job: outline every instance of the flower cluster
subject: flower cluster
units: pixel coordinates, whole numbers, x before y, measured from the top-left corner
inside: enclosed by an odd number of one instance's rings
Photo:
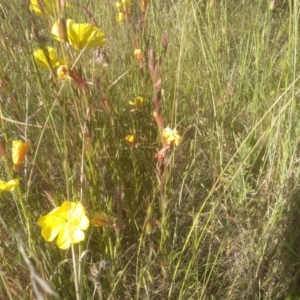
[[[67,19],[66,22],[60,18],[53,24],[51,32],[54,39],[65,43],[65,42],[77,49],[97,47],[101,47],[105,45],[106,41],[104,33],[98,28],[87,23],[77,23],[71,19]],[[57,75],[58,79],[65,79],[70,80],[74,79],[82,91],[86,91],[84,86],[87,82],[80,78],[76,71],[72,70],[71,73],[68,63],[69,59],[59,59],[56,51],[53,47],[49,46],[42,49],[40,48],[34,51],[33,56],[36,64],[46,68],[57,68]],[[31,3],[31,7],[36,13],[35,4],[36,2],[32,1]],[[45,7],[48,7],[47,2],[45,2]]]
[[[53,23],[51,30],[52,38],[62,43],[65,55],[64,59],[60,59],[55,48],[48,46],[37,49],[33,52],[33,57],[36,65],[50,69],[52,74],[55,68],[58,80],[73,80],[84,93],[85,91],[85,85],[91,82],[82,79],[78,73],[71,65],[76,58],[70,51],[70,46],[77,50],[86,48],[101,47],[106,44],[106,39],[102,30],[97,27],[87,23],[77,23],[71,19],[65,19],[57,16],[62,16],[65,8],[68,7],[67,1],[40,0],[30,0],[30,10],[39,16],[43,16],[58,17],[57,21]],[[42,235],[46,241],[50,242],[56,239],[57,246],[61,249],[68,249],[71,244],[75,244],[83,241],[85,237],[84,232],[89,226],[89,220],[85,213],[85,210],[81,202],[64,201],[61,206],[56,208],[49,213],[39,218],[37,222],[42,228]],[[14,141],[12,158],[16,169],[21,165],[29,149],[29,143],[23,143],[20,141]],[[96,226],[112,225],[114,223],[102,213],[94,218],[92,223]],[[0,191],[12,191],[19,181],[15,179],[8,182],[0,181]],[[128,0],[121,3],[128,7]]]
[[[51,75],[53,75],[60,80],[67,80],[72,81],[77,84],[80,89],[85,93],[85,85],[91,83],[82,78],[74,66],[80,57],[81,53],[81,49],[97,47],[99,49],[106,44],[106,39],[102,30],[96,26],[93,19],[93,24],[83,23],[77,23],[73,20],[63,18],[66,1],[40,0],[30,0],[30,10],[36,14],[42,16],[50,16],[48,21],[52,23],[51,32],[53,39],[60,42],[62,51],[64,55],[63,59],[59,57],[56,49],[50,46],[44,46],[34,51],[33,56],[36,65],[46,68],[51,69]],[[85,239],[85,231],[89,228],[90,222],[84,207],[80,201],[73,202],[67,200],[47,214],[43,215],[37,220],[37,224],[41,227],[41,233],[43,238],[48,242],[52,242],[56,239],[56,245],[61,249],[67,249],[73,244],[79,243]],[[161,59],[155,59],[153,51],[148,51],[150,75],[154,85],[156,93],[156,97],[154,97],[154,103],[156,108],[154,112],[159,128],[162,132],[162,139],[163,147],[157,154],[159,170],[162,170],[165,153],[172,147],[179,144],[181,138],[176,129],[172,129],[169,127],[164,128],[162,119],[159,114],[161,103],[161,84],[160,71]],[[24,160],[31,144],[13,140],[12,160],[17,170]],[[119,22],[130,21],[130,10],[132,5],[131,0],[117,0],[116,4],[117,14],[116,20]],[[107,225],[115,226],[114,222],[103,213],[94,216],[90,223],[96,226],[101,227]],[[19,179],[13,179],[7,182],[0,180],[0,191],[12,191],[19,183]],[[128,102],[133,108],[131,112],[138,111],[145,105],[145,98],[138,96]],[[139,43],[136,41],[135,46],[134,55],[141,69],[145,66],[143,56],[146,52],[138,48]],[[137,146],[137,137],[131,133],[124,138],[130,145],[132,152]],[[140,0],[140,4],[143,17],[145,17],[145,13],[149,0]],[[53,22],[53,15],[57,18],[57,22]],[[71,52],[72,47],[76,50],[75,53]]]

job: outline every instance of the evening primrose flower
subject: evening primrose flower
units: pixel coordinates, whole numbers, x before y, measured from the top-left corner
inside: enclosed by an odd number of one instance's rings
[[[57,67],[63,63],[63,61],[58,59],[56,50],[53,48],[49,46],[50,47],[46,47],[47,54],[44,53],[46,52],[42,49],[39,49],[35,50],[33,54],[36,64],[43,67],[50,68],[50,63],[52,67]],[[48,57],[47,59],[47,55],[48,53]]]
[[[133,150],[137,147],[136,138],[134,135],[127,135],[125,138],[126,141],[129,142],[130,146],[130,149]]]
[[[125,20],[125,16],[124,13],[120,12],[119,11],[116,17],[116,21],[120,23],[124,21]]]
[[[129,103],[130,105],[138,107],[143,106],[144,102],[145,104],[145,99],[142,97],[139,96],[137,97],[133,100],[129,101]]]
[[[116,7],[118,12],[116,17],[116,21],[118,22],[122,22],[127,19],[129,14],[128,10],[131,6],[132,5],[131,0],[120,0],[116,2]]]
[[[0,192],[7,191],[13,191],[15,187],[19,184],[19,180],[17,179],[13,179],[7,182],[0,180]]]
[[[57,15],[59,11],[58,5],[58,1],[54,0],[30,0],[30,10],[34,12],[36,15],[40,16],[44,15],[45,16],[51,15],[52,16]],[[67,3],[66,6],[68,8],[72,8],[72,6]]]
[[[125,140],[132,144],[135,142],[135,138],[134,135],[127,135],[125,138]]]
[[[48,214],[39,218],[37,224],[43,228],[41,233],[43,237],[47,242],[52,242],[57,236],[56,244],[59,248],[64,250],[69,248],[71,244],[75,244],[80,242],[84,240],[85,236],[83,231],[87,229],[89,225],[89,220],[85,214],[85,210],[81,202],[76,202],[64,201],[62,205],[58,207],[53,210]]]
[[[180,135],[179,135],[177,130],[175,129],[172,130],[168,125],[163,131],[163,135],[164,143],[168,146],[178,145],[181,139]]]
[[[143,59],[142,50],[140,49],[135,49],[134,54],[134,55],[138,61],[140,68],[144,67],[143,66]]]
[[[19,140],[14,140],[12,144],[12,159],[13,163],[16,167],[17,168],[21,165],[24,160],[27,153],[29,151],[30,143],[27,142],[25,143]]]
[[[134,55],[138,60],[142,60],[142,50],[140,49],[136,49],[135,48]]]
[[[86,23],[79,24],[70,19],[67,19],[66,24],[68,43],[77,49],[87,47],[91,48],[92,47],[103,46],[106,42],[106,40],[103,32],[98,28]],[[52,33],[55,39],[62,41],[65,40],[60,35],[59,25],[57,21],[52,27]]]
[[[122,1],[117,1],[116,3],[116,7],[118,11],[126,10],[126,9],[131,7],[132,3],[131,4],[131,0],[120,0]]]
[[[44,14],[45,15],[53,15],[57,13],[58,11],[57,5],[57,1],[49,0],[31,0],[30,3],[30,10],[32,10],[36,15],[41,16]]]

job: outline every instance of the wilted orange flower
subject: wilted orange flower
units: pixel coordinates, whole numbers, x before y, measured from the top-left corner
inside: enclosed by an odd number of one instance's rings
[[[61,79],[71,80],[72,80],[72,79],[69,74],[69,70],[67,66],[66,65],[62,65],[58,67],[57,72],[58,79],[63,80]]]
[[[147,7],[148,3],[149,0],[140,0],[140,6],[143,13],[145,12]]]
[[[21,165],[24,160],[27,153],[31,144],[27,142],[25,143],[19,140],[14,140],[12,146],[12,159],[13,163],[17,168]]]
[[[94,225],[92,226],[101,227],[109,225],[113,225],[115,223],[109,218],[108,218],[106,214],[102,212],[102,213],[96,215],[92,218],[91,223]]]
[[[178,135],[178,131],[175,129],[172,130],[168,125],[163,131],[163,135],[164,143],[168,146],[178,145],[181,139],[180,135]]]

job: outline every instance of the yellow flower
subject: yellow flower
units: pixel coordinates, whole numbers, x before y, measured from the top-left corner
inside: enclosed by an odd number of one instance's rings
[[[178,145],[181,139],[180,135],[178,135],[178,133],[176,129],[171,130],[169,126],[163,130],[163,138],[166,145],[169,146]]]
[[[40,16],[44,14],[45,15],[53,15],[57,13],[58,11],[57,5],[57,1],[49,0],[31,0],[30,3],[30,10],[34,11],[35,14]]]
[[[134,135],[127,135],[125,138],[125,140],[132,144],[135,142],[135,138]]]
[[[132,6],[131,0],[120,0],[122,1],[117,1],[116,3],[116,7],[118,11],[127,10],[125,9],[130,8],[131,4]]]
[[[122,12],[118,12],[117,16],[116,17],[116,21],[120,23],[124,21],[125,20],[125,16]]]
[[[116,3],[116,7],[118,11],[121,11],[122,10],[122,6],[121,2],[117,1]]]
[[[136,49],[135,48],[134,55],[138,60],[142,60],[142,53],[141,49]]]
[[[116,6],[118,13],[116,17],[116,21],[121,23],[122,22],[125,20],[127,20],[129,15],[129,11],[128,10],[132,4],[131,1],[132,0],[120,0],[116,2]]]
[[[45,16],[52,15],[52,16],[57,15],[59,10],[57,5],[58,3],[58,1],[54,0],[30,0],[30,10],[32,10],[36,15],[40,16],[45,15]],[[72,8],[72,6],[67,3],[66,6],[68,8]]]
[[[86,47],[92,47],[103,46],[106,42],[104,34],[100,29],[89,24],[83,23],[82,24],[76,23],[72,19],[67,19],[66,23],[67,33],[68,40],[69,44],[78,49]],[[62,41],[64,40],[59,33],[60,32],[58,22],[56,22],[52,27],[52,33],[55,39]]]
[[[130,105],[138,107],[143,106],[143,105],[145,101],[143,97],[138,96],[138,98],[137,96],[134,100],[130,101],[129,102]]]
[[[46,47],[47,54],[46,52],[46,55],[43,49],[39,49],[35,50],[33,54],[36,64],[43,67],[50,68],[50,63],[52,67],[57,67],[63,63],[62,60],[58,60],[57,54],[55,49],[51,47]],[[47,58],[48,55],[48,60]]]
[[[89,225],[89,220],[85,214],[85,210],[83,206],[80,202],[75,202],[65,201],[60,207],[56,208],[46,215],[39,218],[38,221],[38,225],[42,227],[42,231],[41,233],[44,239],[49,242],[53,241],[57,236],[56,245],[61,249],[68,249],[71,244],[75,244],[80,242],[84,240],[85,236],[83,230],[87,229]]]
[[[19,184],[19,180],[18,179],[14,179],[7,182],[3,181],[0,180],[0,192],[5,191],[13,191],[15,187]]]
[[[128,7],[128,8],[132,5],[131,0],[121,0],[122,4],[124,7]]]
[[[18,168],[22,163],[23,162],[28,151],[30,146],[30,143],[23,143],[22,141],[18,140],[14,140],[12,146],[12,160],[14,165]]]

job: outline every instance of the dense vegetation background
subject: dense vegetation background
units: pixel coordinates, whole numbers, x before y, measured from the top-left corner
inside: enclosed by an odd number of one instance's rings
[[[66,15],[80,23],[92,23],[90,12],[108,40],[102,50],[88,49],[72,52],[78,59],[74,66],[79,79],[88,81],[84,91],[76,81],[58,81],[55,71],[38,66],[32,56],[36,49],[51,45],[63,56],[64,47],[51,36],[51,19],[36,15],[29,10],[29,1],[3,0],[0,4],[0,128],[1,180],[20,178],[20,185],[12,192],[3,192],[0,196],[0,299],[53,299],[45,281],[64,299],[300,299],[300,242],[299,145],[300,133],[299,110],[299,2],[290,0],[270,2],[266,0],[238,1],[150,0],[144,13],[139,1],[132,0],[129,19],[121,23],[116,22],[117,9],[114,1],[70,1],[72,7],[66,10]],[[109,219],[104,227],[89,227],[84,242],[67,251],[58,249],[55,243],[46,243],[36,220],[61,204],[65,200],[81,200],[89,217],[101,214]],[[182,138],[180,144],[167,150],[163,167],[159,166],[157,151],[162,148],[161,131],[153,114],[157,92],[153,86],[149,53],[154,53],[156,61],[160,65],[161,89],[161,116],[165,125],[177,129]],[[25,163],[17,170],[11,162],[11,145],[13,140],[29,140],[31,144]],[[78,269],[79,295],[74,292],[74,258]],[[139,96],[146,100],[142,106],[134,107],[128,103]],[[133,53],[136,48],[141,48],[143,61],[140,65]],[[134,135],[137,143],[132,145],[124,139],[128,135]]]

